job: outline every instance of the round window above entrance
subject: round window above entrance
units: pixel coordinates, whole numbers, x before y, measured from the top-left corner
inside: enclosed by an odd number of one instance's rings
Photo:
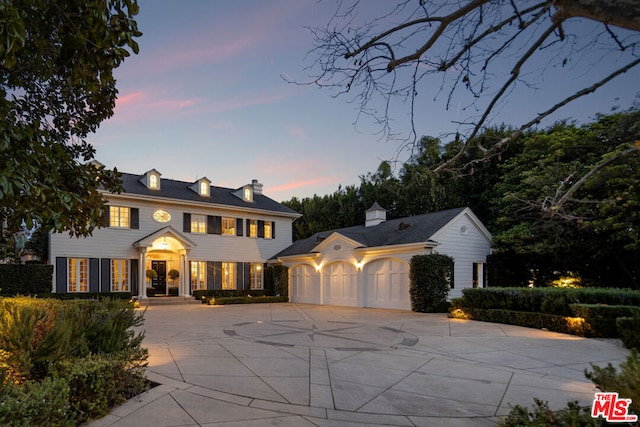
[[[163,223],[169,222],[171,219],[171,215],[169,212],[159,209],[161,210],[156,210],[153,214],[153,219],[158,222]]]

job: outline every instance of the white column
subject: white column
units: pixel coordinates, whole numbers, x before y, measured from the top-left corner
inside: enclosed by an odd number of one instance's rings
[[[139,275],[139,299],[147,299],[146,289],[147,285],[146,280],[147,280],[146,275],[146,257],[147,247],[143,247],[139,248],[139,252],[140,250],[139,257],[140,270]]]
[[[316,269],[317,273],[317,276],[319,280],[320,294],[320,305],[324,305],[324,287],[323,272],[323,268],[318,269],[320,270]]]

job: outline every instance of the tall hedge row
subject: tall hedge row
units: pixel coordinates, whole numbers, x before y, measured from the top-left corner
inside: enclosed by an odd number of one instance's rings
[[[53,266],[41,264],[0,264],[0,296],[33,295],[44,293],[50,293],[52,289]]]

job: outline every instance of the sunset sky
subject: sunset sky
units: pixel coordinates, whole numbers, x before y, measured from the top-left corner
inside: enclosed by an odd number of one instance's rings
[[[140,53],[127,59],[116,72],[119,94],[114,115],[89,140],[97,150],[96,159],[110,168],[141,174],[153,168],[161,172],[162,177],[190,181],[206,175],[215,185],[236,188],[257,179],[264,184],[264,194],[278,201],[332,193],[341,185],[358,184],[360,175],[375,171],[381,160],[398,158],[403,161],[408,153],[399,151],[399,143],[380,141],[377,128],[364,122],[354,126],[358,109],[345,98],[334,98],[329,91],[286,83],[283,75],[302,82],[309,78],[310,59],[304,57],[314,44],[308,26],[320,26],[328,21],[336,6],[335,0],[203,1],[140,0],[139,28],[144,34],[139,40]],[[568,117],[584,122],[598,112],[607,113],[612,105],[630,106],[638,92],[638,70],[623,76],[616,83],[585,99],[579,107],[566,110],[554,119]],[[555,103],[554,88],[512,94],[513,100],[499,117],[507,123],[519,124],[551,102]],[[436,136],[456,129],[452,122],[466,119],[455,106],[446,112],[442,97],[422,106],[418,134]],[[564,79],[548,83],[552,85],[572,85],[578,77],[567,72]]]

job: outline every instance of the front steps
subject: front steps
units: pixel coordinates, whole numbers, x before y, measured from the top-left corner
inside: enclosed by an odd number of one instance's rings
[[[167,296],[155,296],[144,299],[139,299],[141,307],[151,306],[174,305],[201,304],[202,302],[193,298],[192,296],[183,297]]]

